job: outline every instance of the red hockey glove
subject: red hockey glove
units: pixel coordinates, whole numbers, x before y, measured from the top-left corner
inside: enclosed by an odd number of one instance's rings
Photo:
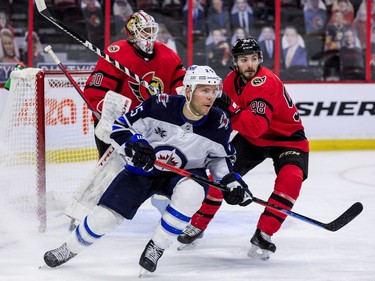
[[[232,172],[223,177],[222,181],[220,182],[228,187],[227,191],[223,192],[224,198],[224,199],[228,204],[233,205],[247,206],[248,205],[252,202],[252,198],[253,198],[252,194],[248,188],[247,184],[244,182],[239,174]]]
[[[229,115],[231,117],[235,115],[241,111],[242,109],[234,102],[231,99],[227,94],[223,92],[221,96],[215,99],[214,106],[215,106],[227,112]]]

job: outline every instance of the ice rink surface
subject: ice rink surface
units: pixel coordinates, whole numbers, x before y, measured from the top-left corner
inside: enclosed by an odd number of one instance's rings
[[[225,202],[207,230],[204,237],[194,249],[183,251],[177,251],[177,241],[165,252],[154,273],[145,275],[142,279],[156,281],[234,280],[239,281],[305,281],[375,281],[375,151],[344,151],[340,152],[311,152],[309,177],[305,182],[293,211],[326,223],[332,221],[358,200],[364,204],[364,211],[349,224],[336,232],[330,232],[291,217],[286,220],[279,232],[274,235],[273,240],[277,247],[276,253],[267,261],[254,261],[246,256],[250,239],[256,227],[257,220],[263,209],[260,205],[252,204],[246,207],[229,206]],[[97,243],[82,252],[69,262],[57,268],[38,268],[43,262],[43,252],[59,246],[68,234],[69,219],[61,213],[53,212],[48,214],[48,231],[40,235],[33,221],[11,209],[0,210],[7,215],[0,217],[0,281],[73,281],[106,280],[111,281],[138,280],[138,260],[160,217],[158,211],[147,201],[132,221],[125,221],[119,229],[106,235]],[[266,201],[272,190],[275,177],[271,161],[266,161],[248,174],[245,179],[254,195]]]

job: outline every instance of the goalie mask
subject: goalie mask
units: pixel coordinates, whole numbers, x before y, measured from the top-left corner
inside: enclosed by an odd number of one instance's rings
[[[188,88],[191,93],[193,93],[197,85],[216,85],[215,94],[216,98],[221,96],[222,92],[222,80],[215,72],[212,68],[208,66],[203,66],[193,65],[188,68],[184,77],[183,83],[184,89]]]
[[[128,40],[134,43],[144,52],[148,54],[152,54],[153,52],[154,42],[157,40],[158,26],[153,17],[146,13],[142,10],[139,11],[134,13],[130,16],[126,25],[126,31],[128,36]]]

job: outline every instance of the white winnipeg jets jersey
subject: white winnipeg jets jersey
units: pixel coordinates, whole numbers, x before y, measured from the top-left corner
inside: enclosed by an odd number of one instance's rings
[[[221,110],[216,108],[212,108],[209,113],[196,123],[189,121],[183,116],[182,111],[183,106],[186,102],[185,97],[165,94],[161,94],[152,96],[137,107],[119,118],[115,124],[111,136],[116,142],[120,146],[127,141],[135,133],[142,134],[154,149],[157,159],[182,169],[188,169],[204,168],[209,169],[215,180],[220,179],[225,175],[232,171],[232,162],[234,159],[235,150],[229,142],[230,134],[232,132],[229,117]]]

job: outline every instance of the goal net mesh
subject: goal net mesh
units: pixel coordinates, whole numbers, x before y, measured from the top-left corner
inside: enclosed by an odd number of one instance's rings
[[[11,215],[11,210],[16,211],[18,215],[35,214],[36,221],[40,224],[41,229],[45,228],[46,213],[52,210],[62,213],[73,192],[85,177],[95,165],[98,156],[94,140],[93,123],[89,109],[74,87],[62,72],[53,72],[32,68],[28,68],[20,71],[12,71],[11,76],[11,86],[8,94],[4,90],[1,94],[7,95],[4,111],[0,113],[0,198],[0,216]],[[89,73],[85,72],[75,72],[71,75],[82,89]]]

